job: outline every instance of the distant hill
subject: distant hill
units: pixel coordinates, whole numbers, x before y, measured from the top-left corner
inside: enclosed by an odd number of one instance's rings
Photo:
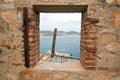
[[[71,32],[67,32],[67,34],[80,34],[80,33],[73,31],[69,31]]]
[[[40,31],[40,34],[53,34],[53,32],[51,31]]]
[[[80,33],[79,32],[71,31],[67,32],[63,31],[57,31],[57,36],[61,36],[74,35],[80,35]],[[45,31],[40,31],[40,35],[45,36],[53,36],[54,32],[52,31],[47,30]]]

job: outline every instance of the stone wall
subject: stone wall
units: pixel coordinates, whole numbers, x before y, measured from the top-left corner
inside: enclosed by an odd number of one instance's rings
[[[1,35],[0,38],[0,80],[4,80],[10,78],[8,79],[17,80],[18,74],[21,70],[25,69],[25,49],[24,38],[26,35],[24,33],[25,26],[23,26],[23,7],[25,6],[17,6],[16,1],[12,0],[5,0],[0,3],[0,35]],[[28,10],[28,20],[29,26],[28,26],[29,48],[29,55],[30,67],[32,67],[38,62],[39,58],[39,34],[38,17],[39,19],[38,15],[35,14],[33,10],[29,7]]]
[[[84,66],[87,68],[95,69],[100,70],[114,71],[118,71],[120,70],[120,66],[119,61],[120,61],[119,56],[120,51],[119,53],[120,48],[119,45],[120,45],[119,38],[119,32],[118,34],[119,28],[119,15],[120,17],[119,9],[120,9],[117,5],[119,4],[115,3],[111,3],[109,6],[108,3],[110,1],[106,1],[106,2],[92,5],[88,6],[88,10],[86,14],[86,16],[83,20],[82,35],[81,33],[82,38],[81,43],[81,60]],[[98,23],[93,23],[96,22]],[[89,20],[89,24],[88,22]]]
[[[19,76],[21,76],[22,72],[19,74],[20,71],[26,69],[24,65],[25,65],[25,61],[24,36],[23,15],[23,7],[27,7],[29,12],[28,16],[29,20],[29,27],[28,25],[29,31],[29,45],[30,49],[29,50],[30,54],[29,60],[30,58],[30,67],[33,67],[39,60],[39,36],[38,19],[38,15],[35,14],[33,10],[33,5],[88,5],[88,7],[85,13],[84,14],[82,30],[83,30],[81,35],[82,37],[81,44],[81,50],[82,50],[81,54],[86,56],[83,58],[81,58],[83,62],[85,68],[93,68],[97,70],[93,73],[94,75],[89,75],[89,80],[98,80],[100,79],[96,79],[96,77],[101,77],[101,75],[104,76],[103,74],[99,75],[95,75],[98,70],[111,71],[115,71],[119,72],[120,70],[120,19],[120,0],[0,0],[0,80],[18,80]],[[120,78],[113,75],[113,77],[106,78],[106,77],[101,78],[100,80],[115,80],[119,80]],[[32,77],[32,73],[28,71],[25,74],[29,73],[30,75],[29,80],[31,76],[31,80],[37,77]],[[94,20],[98,20],[98,23],[94,22]],[[76,78],[73,80],[78,80],[80,79],[75,77]],[[54,78],[54,80],[59,80],[61,79]],[[65,78],[67,76],[61,76]],[[37,76],[40,74],[36,75],[38,74],[34,75]],[[82,80],[86,80],[88,79],[84,79]]]
[[[24,70],[20,72],[19,77],[20,75],[20,80],[119,80],[120,78],[119,79],[119,74],[116,74],[118,75],[111,73],[112,74],[108,74],[108,72],[93,72],[89,71],[85,72],[74,72],[60,71],[44,71],[44,72],[37,70],[38,71],[34,70],[36,71],[32,70]]]
[[[4,0],[0,1],[0,31],[1,29],[0,34],[0,51],[1,49],[0,58],[0,80],[5,80],[5,78],[7,78],[11,75],[15,75],[12,77],[16,78],[17,75],[16,75],[20,70],[24,69],[24,47],[23,49],[24,45],[24,39],[23,37],[24,35],[22,31],[23,24],[23,20],[21,19],[23,19],[22,10],[16,7],[15,6],[14,1],[10,0],[8,0],[2,1]]]

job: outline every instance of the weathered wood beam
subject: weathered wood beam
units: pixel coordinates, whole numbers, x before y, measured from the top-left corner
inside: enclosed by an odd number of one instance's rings
[[[23,20],[24,34],[24,42],[25,56],[25,65],[28,69],[30,66],[29,53],[29,43],[28,30],[28,11],[27,7],[23,7]]]
[[[55,53],[55,48],[56,38],[57,32],[57,28],[55,28],[54,31],[53,40],[52,44],[52,48],[51,55],[52,53],[51,57],[53,57]]]

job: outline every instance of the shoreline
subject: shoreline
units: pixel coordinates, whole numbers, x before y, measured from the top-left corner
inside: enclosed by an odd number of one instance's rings
[[[57,35],[57,37],[75,37],[79,36],[80,38],[80,35]],[[40,37],[54,37],[51,35],[40,35]]]

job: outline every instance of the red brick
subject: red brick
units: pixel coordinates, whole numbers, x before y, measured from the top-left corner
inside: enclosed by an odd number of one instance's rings
[[[95,60],[95,58],[94,53],[81,53],[81,57],[83,57],[85,61],[88,61]]]
[[[29,35],[36,35],[36,33],[34,32],[29,32]]]
[[[35,35],[29,35],[29,38],[35,38],[37,36]]]
[[[92,18],[86,18],[85,21],[87,22],[94,23],[98,23],[100,21],[98,19]]]
[[[29,29],[30,34],[31,32],[35,33],[35,29]]]
[[[40,58],[40,54],[38,52],[38,60]]]
[[[20,63],[12,63],[13,66],[22,66],[24,64]]]
[[[107,67],[98,67],[97,69],[101,71],[108,71],[109,68]]]
[[[86,51],[83,45],[81,45],[81,52],[82,52],[86,53],[87,51],[87,49]]]
[[[35,63],[31,63],[30,66],[33,67],[35,66]]]
[[[35,44],[31,43],[33,44],[29,43],[29,48],[34,48],[35,46]]]
[[[31,22],[36,22],[37,20],[35,18],[29,17],[28,21]]]
[[[34,61],[36,57],[34,56],[35,57],[30,57],[30,62],[34,62]]]
[[[96,40],[98,38],[96,37],[83,37],[84,40]]]
[[[97,42],[95,41],[83,41],[82,43],[86,45],[97,45]]]
[[[85,50],[89,51],[93,51],[93,52],[97,50],[97,49],[98,48],[94,47],[83,46]]]
[[[27,26],[30,28],[28,29],[35,29],[35,26],[31,25]]]
[[[22,7],[17,7],[17,11],[22,11]]]
[[[120,70],[120,68],[110,68],[109,71],[114,72],[119,72]]]
[[[89,62],[85,61],[85,65],[88,66],[96,66],[95,62],[93,61],[94,62]]]
[[[87,61],[95,60],[95,58],[93,57],[86,57],[84,58],[86,62]]]
[[[92,24],[88,24],[85,26],[85,30],[93,30],[94,29],[94,25]]]
[[[84,37],[96,37],[97,35],[96,34],[98,33],[94,32],[83,32],[85,33],[81,36]]]
[[[86,70],[96,70],[96,67],[85,67]]]
[[[85,67],[85,64],[83,59],[81,58],[80,57],[80,61],[83,67]]]
[[[86,14],[86,16],[93,16],[91,15],[93,14],[90,13]]]
[[[31,47],[34,48],[35,46],[35,44],[33,43],[29,43],[30,49]]]
[[[90,35],[91,34],[96,35],[98,33],[96,32],[84,32],[84,35]]]
[[[35,13],[32,11],[27,11],[29,12],[28,16],[30,17],[35,16]]]
[[[92,62],[88,61],[84,61],[81,57],[80,60],[84,68],[95,68],[96,66],[95,61],[90,61]]]
[[[33,57],[37,54],[33,53],[28,54],[31,56],[29,57]]]
[[[88,61],[95,60],[95,56],[88,55],[90,56],[85,56],[85,61]]]
[[[35,41],[29,41],[29,43],[35,43]]]

